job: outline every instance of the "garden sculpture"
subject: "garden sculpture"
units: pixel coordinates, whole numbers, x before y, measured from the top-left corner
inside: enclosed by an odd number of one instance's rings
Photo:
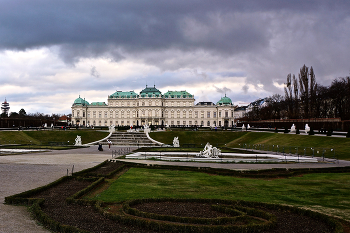
[[[197,157],[212,158],[219,158],[219,156],[218,156],[221,152],[221,150],[209,144],[209,141],[205,146],[202,152],[201,150],[200,153],[196,155]]]
[[[179,142],[178,137],[174,137],[173,142],[173,147],[180,147],[179,144]]]
[[[81,136],[77,135],[77,138],[75,140],[75,146],[81,146],[82,145]]]

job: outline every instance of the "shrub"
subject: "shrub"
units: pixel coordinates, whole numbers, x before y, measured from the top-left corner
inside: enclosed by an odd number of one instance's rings
[[[332,136],[332,130],[328,130],[327,132],[327,136]]]
[[[309,135],[314,135],[314,131],[313,128],[310,128]]]
[[[350,138],[350,129],[346,135],[346,138]]]
[[[300,134],[300,131],[297,127],[296,132],[296,134]]]

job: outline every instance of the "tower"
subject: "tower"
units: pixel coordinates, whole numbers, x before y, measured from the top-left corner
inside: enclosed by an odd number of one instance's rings
[[[8,114],[9,108],[10,110],[9,104],[6,99],[6,97],[4,102],[3,102],[1,107],[2,113],[8,115]]]

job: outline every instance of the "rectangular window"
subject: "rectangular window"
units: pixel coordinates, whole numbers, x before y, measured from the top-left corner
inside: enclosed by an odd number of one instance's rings
[[[216,118],[217,113],[215,111],[213,114],[214,119],[215,118]]]
[[[210,118],[210,111],[208,111],[207,114],[207,118]]]
[[[180,118],[180,112],[177,112],[177,118]]]
[[[174,118],[174,112],[171,112],[171,118]],[[172,125],[173,125],[173,124],[172,123]]]
[[[101,118],[102,114],[103,113],[99,112],[99,118]]]
[[[201,118],[204,118],[204,111],[202,111],[201,114]]]
[[[228,115],[228,111],[225,111],[225,116],[227,119]]]
[[[174,125],[174,121],[171,121],[171,125]]]
[[[189,121],[189,125],[192,125],[192,121]]]
[[[183,125],[186,125],[186,121],[183,121]]]
[[[93,111],[93,117],[96,118],[96,111]]]
[[[177,121],[177,125],[180,125],[180,121]]]
[[[219,117],[221,117],[221,111],[219,111]]]
[[[189,114],[189,118],[192,118],[192,111],[190,111]]]
[[[83,111],[83,117],[85,117],[85,111]]]
[[[195,118],[198,118],[198,113],[199,112],[195,111]]]

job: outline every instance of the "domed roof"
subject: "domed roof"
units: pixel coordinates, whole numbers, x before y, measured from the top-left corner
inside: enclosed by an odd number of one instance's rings
[[[226,96],[226,93],[224,98],[223,96],[219,101],[218,101],[216,105],[232,105],[232,102],[230,98]]]
[[[162,95],[162,94],[157,88],[153,87],[147,87],[147,86],[146,84],[146,88],[141,91],[140,94],[141,97],[161,97]]]
[[[75,100],[73,104],[74,105],[81,105],[86,106],[84,105],[89,105],[89,103],[80,97],[80,94],[79,97],[76,99]]]

